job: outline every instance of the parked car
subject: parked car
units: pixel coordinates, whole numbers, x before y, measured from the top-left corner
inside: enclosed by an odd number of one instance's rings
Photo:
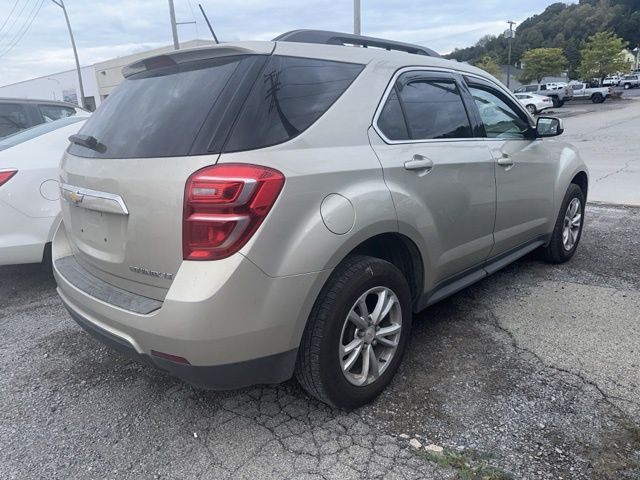
[[[557,108],[563,106],[565,102],[572,99],[572,94],[570,89],[566,85],[562,86],[552,83],[548,84],[534,84],[521,86],[515,90],[515,93],[533,93],[552,98],[553,106]]]
[[[631,75],[626,75],[622,78],[621,83],[624,89],[636,88],[640,86],[640,75],[638,74],[633,74]]]
[[[479,68],[443,59],[425,47],[341,33],[300,30],[281,35],[272,42],[231,43],[194,50],[181,50],[136,62],[123,70],[125,79],[72,139],[61,163],[62,222],[53,240],[54,271],[60,297],[73,318],[87,331],[115,348],[202,387],[218,389],[284,381],[294,374],[308,393],[336,407],[354,408],[372,400],[386,387],[396,372],[409,338],[413,314],[494,272],[539,247],[551,262],[565,262],[573,256],[579,243],[588,182],[587,170],[574,147],[549,138],[563,133],[561,120],[548,117],[533,118],[505,87]]]
[[[613,75],[605,78],[604,79],[602,83],[603,86],[617,86],[620,84],[622,77],[617,75]]]
[[[572,91],[574,100],[585,99],[590,100],[594,103],[602,103],[612,96],[613,92],[613,87],[589,87],[589,85],[585,83],[571,83],[569,87]]]
[[[21,99],[7,98],[0,98],[0,138],[4,137],[40,124],[79,114],[86,111],[78,106],[70,103],[48,100]]]
[[[546,96],[539,95],[531,93],[518,93],[514,95],[526,109],[533,115],[542,111],[553,107],[553,103],[551,98]]]
[[[59,162],[70,135],[76,133],[88,115],[80,111],[76,116],[64,118],[30,128],[6,137],[0,140],[0,220],[0,265],[45,262],[50,252],[50,242],[60,217],[59,189],[57,180]]]

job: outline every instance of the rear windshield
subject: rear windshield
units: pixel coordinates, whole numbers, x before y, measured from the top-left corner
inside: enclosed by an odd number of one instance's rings
[[[279,56],[261,57],[244,55],[179,64],[134,74],[123,81],[93,115],[79,133],[96,139],[101,147],[94,150],[76,143],[69,146],[69,152],[75,155],[97,158],[132,158],[181,156],[255,149],[284,142],[300,134],[322,116],[354,80],[365,66],[357,64],[304,58]]]
[[[98,151],[76,144],[70,144],[69,153],[85,157],[118,158],[159,157],[188,155],[195,138],[205,119],[243,57],[234,56],[173,65],[141,72],[125,79],[106,100],[85,124],[79,133],[94,137],[103,146]]]

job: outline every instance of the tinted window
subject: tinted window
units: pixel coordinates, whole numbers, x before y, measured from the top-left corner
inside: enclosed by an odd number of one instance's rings
[[[45,122],[49,122],[63,118],[74,116],[77,112],[75,108],[57,105],[39,105],[40,111],[44,118]]]
[[[454,80],[432,79],[419,79],[410,81],[402,86],[402,77],[398,81],[399,96],[406,118],[410,138],[417,140],[473,137],[469,120],[462,100]]]
[[[405,140],[409,139],[409,136],[406,124],[397,94],[396,87],[391,92],[380,114],[378,121],[378,126],[379,128],[389,140]]]
[[[115,89],[81,129],[80,134],[93,136],[104,146],[100,152],[75,144],[68,147],[71,153],[87,157],[113,158],[156,157],[188,155],[200,128],[236,68],[244,57],[234,56],[176,64],[168,57],[157,57],[153,59],[161,66],[129,76]]]
[[[28,127],[26,115],[23,106],[19,104],[9,103],[0,103],[0,138],[15,133]]]
[[[349,86],[363,69],[362,65],[322,60],[277,56],[272,56],[262,72],[245,104],[224,151],[235,151],[259,148],[284,142],[301,133],[316,121],[338,98]]]
[[[530,86],[526,86],[524,90],[526,92],[534,92],[538,91],[538,87],[537,85],[534,85]]]
[[[505,138],[520,139],[525,138],[530,128],[529,123],[518,115],[517,111],[510,106],[497,95],[488,90],[475,87],[469,87],[473,96],[486,131],[486,136],[490,138]]]
[[[11,147],[32,139],[58,129],[71,124],[86,120],[86,116],[73,116],[38,125],[21,131],[0,139],[0,151]]]

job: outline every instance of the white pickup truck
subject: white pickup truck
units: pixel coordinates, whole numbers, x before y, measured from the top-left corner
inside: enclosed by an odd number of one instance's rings
[[[591,88],[587,83],[571,83],[567,86],[572,90],[574,100],[588,99],[595,103],[602,103],[613,95],[613,87],[599,87]]]

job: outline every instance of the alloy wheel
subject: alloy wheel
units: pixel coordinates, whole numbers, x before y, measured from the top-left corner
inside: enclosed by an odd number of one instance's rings
[[[563,226],[562,238],[563,246],[566,251],[572,250],[576,243],[578,238],[582,221],[582,206],[580,200],[577,198],[573,198],[569,204],[566,211]]]
[[[376,381],[389,366],[397,350],[401,335],[402,321],[402,314],[399,300],[394,292],[389,288],[380,286],[372,288],[361,295],[350,310],[344,323],[340,337],[339,354],[340,365],[344,376],[352,384],[358,386],[368,385]]]

